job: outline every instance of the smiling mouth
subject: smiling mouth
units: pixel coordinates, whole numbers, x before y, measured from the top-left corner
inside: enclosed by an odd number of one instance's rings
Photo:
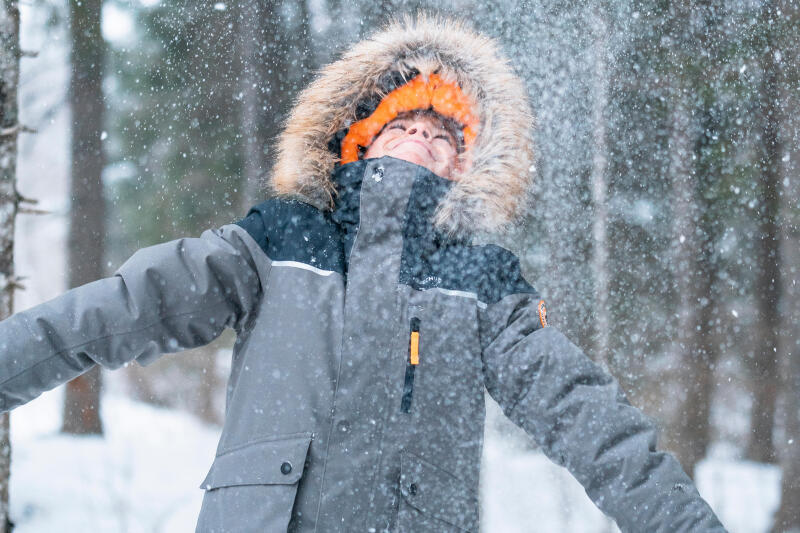
[[[403,144],[408,143],[413,143],[418,145],[424,148],[431,159],[435,159],[435,158],[431,149],[424,142],[413,139],[405,139],[396,144],[393,149],[397,148]]]

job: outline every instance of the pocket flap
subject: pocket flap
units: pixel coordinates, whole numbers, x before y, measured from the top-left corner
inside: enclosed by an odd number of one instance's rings
[[[247,444],[217,455],[206,477],[200,487],[207,490],[227,486],[273,484],[291,484],[297,482],[302,475],[308,450],[313,435],[309,432],[267,439]]]
[[[478,531],[478,498],[476,492],[463,480],[410,452],[403,450],[401,454],[401,463],[400,490],[405,500],[421,512],[468,531]]]

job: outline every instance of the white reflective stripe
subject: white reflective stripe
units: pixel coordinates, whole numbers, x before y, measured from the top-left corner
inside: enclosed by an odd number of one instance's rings
[[[479,300],[478,299],[477,293],[473,292],[464,291],[447,289],[435,287],[427,290],[433,290],[449,295],[454,296],[458,296],[468,298],[475,299],[478,307],[484,310],[487,306],[486,303]]]
[[[328,270],[323,270],[307,264],[301,262],[291,261],[273,261],[270,266],[282,266],[298,268],[304,269],[315,273],[324,276],[328,276],[334,273],[336,271]]]
[[[435,287],[429,290],[434,290],[449,295],[458,296],[475,299],[477,300],[477,294],[474,292],[447,289]]]

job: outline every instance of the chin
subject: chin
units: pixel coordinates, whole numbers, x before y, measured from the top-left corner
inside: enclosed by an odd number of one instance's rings
[[[430,169],[432,165],[429,159],[420,155],[417,151],[402,151],[400,150],[394,153],[390,152],[386,154],[386,155],[410,162]]]

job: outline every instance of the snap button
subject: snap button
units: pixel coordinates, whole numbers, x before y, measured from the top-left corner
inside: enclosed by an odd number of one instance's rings
[[[341,420],[338,424],[337,426],[340,432],[348,432],[350,428],[350,423],[346,420]]]
[[[377,183],[381,181],[384,175],[384,168],[381,166],[379,166],[374,169],[372,176],[373,178]]]
[[[409,492],[412,496],[417,494],[418,490],[418,487],[416,483],[411,483],[409,486]]]
[[[280,467],[280,471],[285,475],[289,474],[292,470],[292,466],[290,462],[283,462]]]

